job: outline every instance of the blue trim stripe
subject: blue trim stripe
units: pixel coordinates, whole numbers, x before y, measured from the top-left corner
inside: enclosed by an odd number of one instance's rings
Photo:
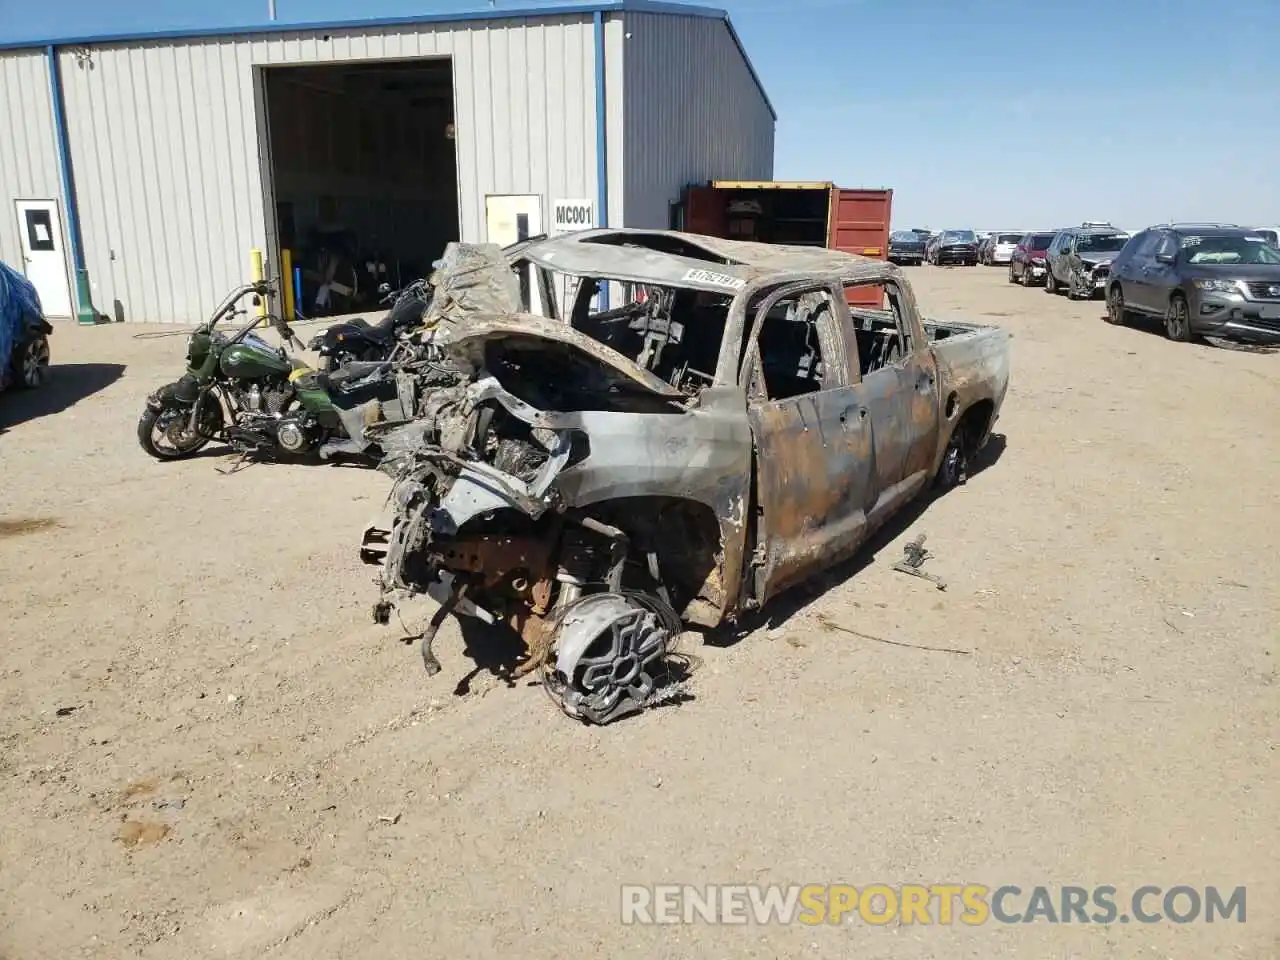
[[[212,38],[327,30],[355,30],[405,26],[474,22],[509,19],[620,12],[646,13],[722,20],[726,25],[775,121],[777,113],[726,11],[722,9],[662,0],[591,0],[584,3],[524,4],[503,8],[487,7],[471,11],[425,14],[414,16],[292,23],[270,22],[266,24],[212,28],[191,28],[163,31],[69,36],[0,42],[0,51],[55,46],[73,46]]]
[[[607,114],[605,55],[606,49],[603,11],[596,10],[593,15],[595,56],[595,95],[597,206],[597,227],[607,227],[609,223],[608,190]],[[600,291],[600,310],[609,309],[609,293],[607,283]]]
[[[263,24],[208,28],[188,28],[163,31],[86,35],[0,42],[0,49],[78,45],[224,37],[266,33],[288,33],[300,31],[361,29],[441,23],[450,23],[627,11],[722,19],[728,16],[724,10],[682,3],[660,2],[656,0],[592,0],[583,3],[521,4],[505,7],[486,7],[473,10],[394,17],[292,23],[270,22]]]
[[[53,45],[47,45],[45,50],[48,65],[55,134],[56,148],[59,164],[65,212],[74,268],[78,271],[84,269],[84,258],[66,119],[60,66],[56,49]],[[72,288],[75,294],[77,307],[84,305],[79,302],[78,284],[73,277]]]

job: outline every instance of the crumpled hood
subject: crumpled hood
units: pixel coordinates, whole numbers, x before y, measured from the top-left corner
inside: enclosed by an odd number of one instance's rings
[[[1118,255],[1120,251],[1110,252],[1084,253],[1078,254],[1080,260],[1083,265],[1091,268],[1110,264]]]
[[[430,279],[434,288],[433,297],[424,314],[424,325],[428,327],[460,328],[466,326],[471,317],[484,314],[516,313],[522,309],[519,282],[502,248],[494,244],[475,244],[450,242]]]
[[[655,376],[621,354],[562,322],[524,313],[498,315],[472,314],[440,343],[442,348],[452,357],[478,372],[486,367],[487,356],[493,346],[505,353],[533,359],[541,351],[569,351],[589,370],[597,388],[631,393],[646,392],[666,399],[687,400],[687,396],[675,387]]]

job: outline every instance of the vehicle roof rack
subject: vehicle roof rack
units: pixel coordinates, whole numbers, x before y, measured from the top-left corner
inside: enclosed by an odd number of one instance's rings
[[[1112,228],[1114,225],[1109,221],[1093,221],[1087,220],[1081,223],[1081,228],[1091,228],[1095,227],[1108,228]]]
[[[1243,229],[1237,223],[1182,221],[1158,224],[1149,229],[1161,228],[1176,229],[1201,228],[1220,229]]]

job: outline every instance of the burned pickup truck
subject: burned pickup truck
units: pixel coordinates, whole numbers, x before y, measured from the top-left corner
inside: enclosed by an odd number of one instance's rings
[[[1009,374],[1008,335],[995,327],[923,323],[902,271],[890,264],[822,249],[738,242],[676,232],[604,229],[498,247],[451,245],[427,316],[444,358],[417,392],[417,419],[383,429],[384,471],[395,477],[385,519],[365,531],[362,557],[381,566],[382,597],[374,616],[385,624],[396,597],[428,592],[443,602],[421,639],[427,671],[439,671],[431,645],[437,628],[451,612],[509,626],[522,637],[528,653],[515,674],[537,671],[567,714],[600,724],[664,699],[664,664],[672,641],[687,625],[712,629],[850,556],[876,527],[927,488],[964,482],[967,463],[985,444],[1004,400]],[[864,284],[882,287],[889,310],[849,308],[848,294]]]

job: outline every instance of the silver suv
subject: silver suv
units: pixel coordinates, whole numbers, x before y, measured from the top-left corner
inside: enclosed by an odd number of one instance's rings
[[[1045,292],[1052,294],[1066,293],[1070,299],[1089,299],[1105,291],[1111,263],[1119,253],[1129,238],[1129,234],[1112,226],[1090,222],[1082,226],[1060,230],[1046,252],[1046,269]]]

